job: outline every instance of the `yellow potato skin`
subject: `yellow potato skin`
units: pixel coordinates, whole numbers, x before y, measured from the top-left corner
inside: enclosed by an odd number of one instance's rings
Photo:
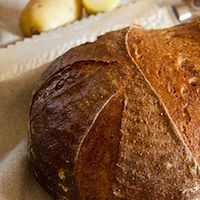
[[[76,19],[80,19],[82,14],[82,9],[81,0],[30,0],[29,2],[22,12],[20,18],[20,25],[21,29],[24,34],[24,35],[29,37],[35,34],[57,28],[59,26],[75,21]]]
[[[111,10],[119,5],[120,0],[82,0],[82,3],[88,14],[97,14],[98,12],[102,12],[106,11]]]

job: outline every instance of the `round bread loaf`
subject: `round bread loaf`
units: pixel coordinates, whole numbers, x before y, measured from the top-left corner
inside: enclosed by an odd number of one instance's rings
[[[53,62],[44,74],[40,85],[33,98],[31,109],[29,142],[30,158],[34,174],[37,180],[52,197],[57,200],[167,200],[171,199],[178,200],[197,200],[200,196],[200,176],[199,172],[200,156],[200,60],[200,20],[192,23],[162,30],[144,30],[136,28],[132,28],[111,32],[99,38],[95,42],[82,45],[71,50]]]

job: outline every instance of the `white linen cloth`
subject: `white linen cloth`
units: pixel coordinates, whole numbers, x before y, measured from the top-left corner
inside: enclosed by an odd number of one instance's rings
[[[0,47],[4,47],[19,40],[23,38],[23,35],[20,30],[18,21],[19,21],[20,12],[28,1],[29,0],[0,0]]]

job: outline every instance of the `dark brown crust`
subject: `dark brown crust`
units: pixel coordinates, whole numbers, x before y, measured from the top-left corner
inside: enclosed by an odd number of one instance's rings
[[[105,36],[103,36],[99,37],[97,41],[95,41],[95,45],[92,44],[94,43],[87,43],[78,47],[74,48],[70,50],[66,53],[61,56],[57,59],[51,64],[43,75],[42,80],[44,81],[50,77],[58,71],[66,67],[66,66],[74,64],[76,62],[93,60],[94,61],[100,61],[108,63],[113,62],[117,62],[121,64],[123,64],[127,62],[128,55],[126,54],[124,55],[125,48],[124,43],[125,39],[124,39],[128,29],[124,29],[124,30],[119,31],[112,33],[107,33],[105,38]]]
[[[200,181],[199,168],[189,149],[185,144],[174,120],[169,117],[170,109],[164,104],[160,95],[145,78],[144,74],[134,65],[126,49],[125,39],[128,29],[112,32],[100,37],[95,43],[89,43],[73,49],[55,61],[48,69],[43,76],[43,81],[33,100],[31,112],[31,131],[29,136],[30,158],[37,180],[49,193],[54,199],[61,200],[69,199],[76,200],[133,200],[167,200],[171,199],[178,200],[192,200],[200,197]],[[133,57],[134,54],[128,41],[130,52]],[[137,29],[130,29],[129,34],[133,31],[140,31]],[[195,127],[200,128],[198,123]]]
[[[124,98],[122,94],[118,93],[113,95],[106,103],[99,115],[98,115],[86,136],[86,137],[80,147],[78,154],[77,162],[75,172],[76,187],[78,188],[77,195],[78,193],[78,199],[88,199],[89,196],[91,200],[92,199],[112,199],[113,195],[112,190],[112,183],[114,179],[114,172],[116,167],[116,163],[118,159],[118,154],[119,146],[122,134],[121,131],[121,123],[122,115],[124,107]]]
[[[128,51],[134,62],[136,64],[164,104],[173,121],[183,136],[185,141],[191,150],[193,155],[200,165],[200,95],[199,91],[200,87],[200,21],[192,23],[178,26],[170,29],[145,31],[137,28],[132,28],[127,35],[127,45]]]

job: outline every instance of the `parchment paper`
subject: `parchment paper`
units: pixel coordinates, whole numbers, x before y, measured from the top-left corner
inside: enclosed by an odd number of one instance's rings
[[[39,67],[40,66],[34,65],[35,69],[32,68],[27,70],[27,72],[23,73],[8,80],[0,81],[0,200],[49,200],[51,199],[36,182],[32,174],[30,167],[28,163],[27,154],[27,138],[29,118],[29,112],[31,99],[33,91],[37,86],[38,82],[38,79],[48,64],[46,64]],[[163,20],[161,20],[159,25],[157,15],[151,16],[151,20],[147,19],[146,22],[146,26],[149,26],[148,22],[156,21],[155,28],[162,26],[164,27]],[[19,40],[21,38],[20,34],[16,34]],[[47,58],[46,63],[49,62]],[[11,3],[11,0],[7,2]],[[144,24],[144,18],[143,20],[143,26]],[[90,40],[89,36],[87,39]],[[29,60],[27,60],[28,65]],[[6,67],[7,62],[5,62]]]

